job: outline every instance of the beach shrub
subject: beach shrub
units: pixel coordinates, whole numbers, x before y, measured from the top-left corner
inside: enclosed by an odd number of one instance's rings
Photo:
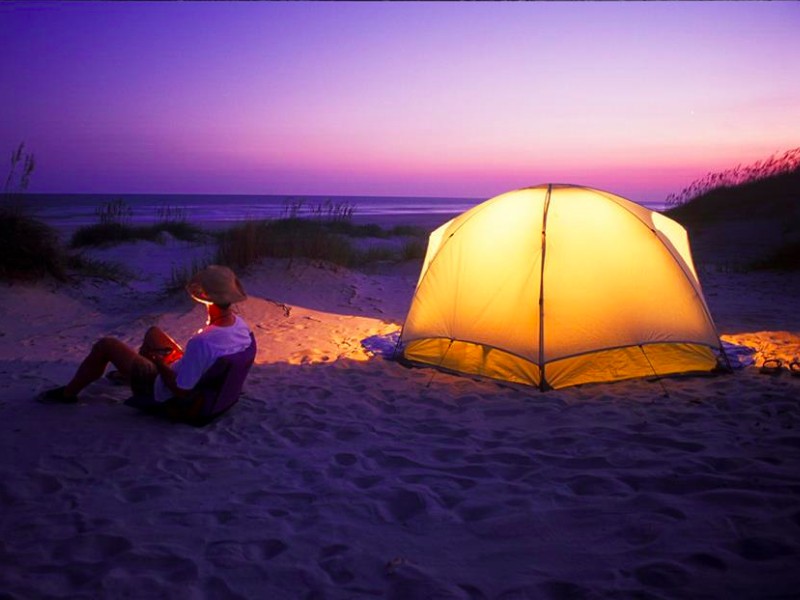
[[[424,259],[427,249],[427,242],[423,239],[410,239],[403,244],[400,253],[401,260],[407,261],[410,260],[419,260]]]
[[[136,228],[120,223],[108,222],[95,224],[81,227],[73,233],[70,244],[71,248],[79,248],[89,246],[101,246],[118,244],[141,239],[145,239],[154,240],[156,236],[155,232],[148,232],[148,237],[144,237],[141,232],[137,232]]]
[[[246,221],[227,230],[220,235],[216,262],[236,268],[244,268],[266,257],[275,258],[304,258],[319,259],[346,266],[353,265],[357,254],[346,237],[330,232],[322,222],[303,219],[282,219],[273,221]]]
[[[427,240],[430,232],[421,226],[411,225],[397,225],[388,230],[388,235],[393,236],[397,236],[418,237]]]
[[[752,263],[750,267],[755,270],[767,270],[796,271],[800,270],[800,241],[795,241],[780,246],[764,258]]]
[[[67,266],[81,275],[87,277],[91,277],[113,281],[119,283],[127,283],[135,278],[135,274],[123,265],[119,263],[94,259],[87,257],[82,254],[74,254],[67,257]]]
[[[7,280],[35,280],[49,275],[61,280],[65,280],[65,255],[60,245],[57,232],[50,226],[26,213],[23,208],[2,206],[0,210],[0,278]]]
[[[152,225],[140,226],[133,226],[117,222],[99,223],[82,227],[73,233],[70,244],[71,248],[78,248],[90,246],[106,246],[138,241],[152,241],[157,242],[163,239],[162,233],[167,233],[179,240],[192,242],[201,241],[210,236],[200,228],[187,222],[166,221]]]
[[[359,251],[350,240],[364,237],[387,238],[390,234],[376,225],[356,225],[335,221],[293,218],[274,220],[247,220],[220,234],[216,262],[238,269],[244,268],[264,258],[306,258],[325,261],[348,267],[358,267],[377,262],[406,260],[422,258],[425,254],[427,232],[424,238],[413,238],[406,241],[400,249],[383,246],[372,246]]]
[[[733,168],[717,172],[708,173],[679,192],[668,196],[665,200],[665,206],[669,209],[682,206],[707,195],[715,190],[746,187],[746,184],[774,178],[784,174],[797,173],[800,168],[800,147],[775,155],[747,166],[738,165]]]
[[[787,228],[798,221],[792,218],[797,209],[797,198],[800,193],[800,166],[791,171],[769,176],[759,180],[751,181],[735,186],[725,186],[712,189],[684,203],[668,209],[665,214],[685,225],[704,224],[733,219],[787,218]]]
[[[357,252],[354,258],[354,266],[362,266],[376,262],[383,262],[396,261],[398,258],[397,250],[384,246],[372,246],[363,251]]]
[[[204,240],[212,236],[199,226],[183,221],[163,221],[152,226],[160,233],[164,232],[169,234],[178,240],[192,242]]]
[[[164,204],[156,209],[157,223],[150,225],[135,226],[130,224],[133,214],[132,208],[122,198],[102,203],[95,211],[99,223],[82,227],[75,231],[71,239],[70,246],[76,248],[91,246],[106,246],[138,241],[160,241],[164,232],[179,240],[192,242],[201,241],[209,237],[201,228],[186,221],[186,208]]]
[[[22,143],[12,151],[9,170],[0,197],[0,280],[35,280],[49,275],[63,281],[66,277],[64,267],[65,256],[59,242],[58,235],[55,229],[29,214],[24,201],[24,195],[35,167],[34,155],[25,151],[25,145]]]
[[[350,237],[361,238],[366,238],[370,237],[379,238],[384,238],[388,237],[388,232],[376,224],[369,224],[357,225],[347,221],[331,221],[326,223],[326,227],[329,231]]]

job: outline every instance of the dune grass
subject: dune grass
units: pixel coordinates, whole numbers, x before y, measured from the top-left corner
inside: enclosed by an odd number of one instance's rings
[[[781,177],[785,175],[797,174],[800,169],[800,147],[779,154],[775,154],[765,159],[746,166],[738,165],[733,168],[717,172],[712,172],[695,181],[679,192],[668,196],[665,200],[665,204],[668,209],[674,209],[692,203],[701,198],[711,196],[716,190],[746,189],[748,184],[772,181],[779,185],[782,181]]]
[[[89,277],[113,281],[117,283],[127,283],[136,278],[136,274],[125,266],[119,263],[94,259],[81,254],[72,254],[67,257],[66,264],[69,269],[84,277]]]
[[[711,189],[684,203],[668,209],[664,213],[684,224],[704,224],[725,220],[743,218],[747,219],[785,215],[790,219],[786,226],[797,225],[797,219],[792,217],[798,207],[798,199],[800,195],[800,165],[794,170],[769,176],[733,186],[723,186]]]
[[[75,231],[71,239],[70,246],[76,248],[91,246],[105,246],[138,241],[158,241],[163,238],[162,234],[167,233],[180,240],[193,242],[203,240],[208,234],[200,227],[184,222],[162,222],[151,225],[135,226],[113,222],[111,223],[99,223],[82,227]]]
[[[758,240],[767,248],[759,259],[738,265],[736,269],[741,271],[758,270],[800,270],[800,147],[779,157],[770,159],[745,168],[738,167],[720,174],[709,174],[682,192],[681,200],[664,213],[684,225],[692,234],[711,231],[732,222],[748,222],[771,223],[772,238]],[[686,190],[694,190],[698,195],[693,196]]]
[[[71,248],[80,248],[90,246],[106,246],[138,241],[159,241],[166,232],[178,240],[193,242],[203,240],[208,235],[199,227],[187,222],[185,209],[168,205],[159,206],[156,210],[158,220],[155,224],[135,226],[129,224],[133,215],[132,207],[122,200],[115,200],[101,204],[95,211],[99,222],[79,228],[72,236],[70,244]]]
[[[239,269],[244,268],[264,258],[304,258],[320,260],[347,267],[360,267],[379,262],[408,260],[424,257],[425,243],[424,238],[407,240],[399,250],[377,245],[359,250],[352,240],[360,238],[373,238],[386,239],[403,235],[408,236],[409,229],[399,229],[403,234],[397,234],[398,228],[387,231],[376,225],[355,225],[349,222],[294,218],[275,220],[245,221],[225,231],[220,235],[216,262]],[[416,234],[428,235],[421,228],[412,230]]]
[[[794,241],[780,246],[768,255],[760,260],[755,261],[749,265],[751,269],[756,270],[800,271],[800,241]]]
[[[66,279],[66,256],[59,243],[57,232],[50,226],[26,213],[22,208],[3,206],[0,210],[0,278],[7,281],[34,280],[40,279],[48,275],[62,281]]]
[[[0,193],[0,279],[8,281],[25,280],[35,280],[49,275],[61,280],[66,279],[65,264],[66,257],[60,245],[57,232],[49,226],[29,213],[25,203],[25,193],[36,164],[34,155],[26,151],[24,143],[20,143],[11,153],[9,170]]]

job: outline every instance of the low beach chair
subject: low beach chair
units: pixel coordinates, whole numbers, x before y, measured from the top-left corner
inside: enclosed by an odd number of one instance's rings
[[[187,423],[197,426],[204,426],[231,408],[238,401],[244,382],[255,359],[257,347],[254,337],[251,333],[251,344],[245,350],[218,358],[203,376],[187,397],[182,399],[172,398],[163,403],[156,403],[151,397],[135,395],[126,400],[125,404],[151,414],[162,416],[174,421]]]

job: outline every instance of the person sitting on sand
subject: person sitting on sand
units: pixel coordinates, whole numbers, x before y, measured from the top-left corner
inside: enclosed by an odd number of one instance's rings
[[[251,332],[244,320],[232,312],[231,305],[246,299],[246,294],[240,282],[231,269],[217,265],[212,265],[197,273],[185,287],[191,298],[207,306],[207,324],[189,339],[185,350],[167,334],[157,327],[151,327],[146,333],[138,353],[122,341],[112,337],[104,337],[96,342],[67,385],[45,391],[39,398],[43,402],[66,403],[77,403],[79,392],[103,375],[108,364],[114,364],[121,378],[127,379],[135,395],[148,396],[161,404],[172,397],[185,398],[207,370],[219,357],[242,351],[251,345]]]

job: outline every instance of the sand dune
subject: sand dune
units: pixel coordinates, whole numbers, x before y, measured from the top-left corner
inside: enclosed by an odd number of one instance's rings
[[[127,390],[103,379],[85,391],[78,406],[47,406],[32,401],[38,391],[66,380],[95,337],[109,333],[135,344],[150,324],[159,324],[183,340],[202,322],[202,310],[180,295],[161,300],[154,295],[170,271],[165,267],[128,287],[91,281],[70,285],[3,286],[0,307],[0,372],[6,383],[0,404],[0,597],[12,598],[790,598],[800,586],[800,377],[760,375],[757,366],[767,357],[800,358],[797,277],[701,271],[709,304],[726,341],[750,347],[755,364],[725,376],[640,380],[547,392],[402,366],[383,355],[398,333],[417,277],[412,265],[367,274],[301,261],[271,261],[247,272],[242,279],[251,297],[240,309],[258,337],[259,353],[239,404],[221,419],[202,429],[165,422],[122,406]],[[162,264],[158,252],[175,255],[180,245],[118,248],[119,259]]]

